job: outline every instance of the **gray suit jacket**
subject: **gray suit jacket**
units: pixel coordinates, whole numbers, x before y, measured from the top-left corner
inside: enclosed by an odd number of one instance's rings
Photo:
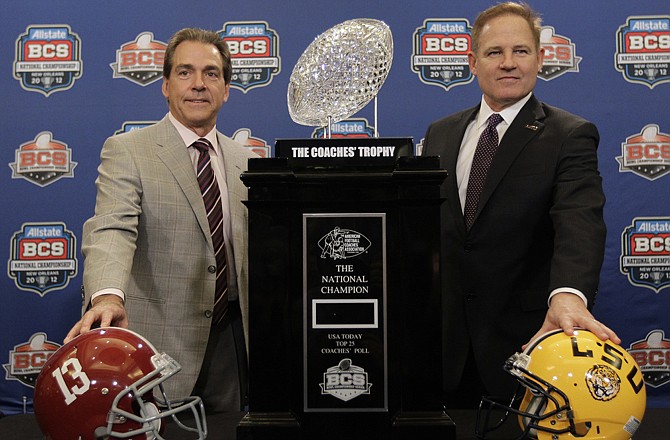
[[[183,371],[165,383],[169,398],[189,395],[199,374],[209,335],[214,298],[215,276],[208,268],[216,265],[206,213],[194,170],[186,146],[167,116],[156,125],[108,138],[102,149],[97,188],[95,215],[84,224],[82,252],[85,258],[84,277],[84,309],[90,302],[90,296],[102,288],[119,288],[125,293],[130,328],[144,336],[160,351],[165,351],[182,365]],[[220,133],[216,133],[223,151],[232,225],[235,263],[240,303],[246,335],[248,311],[247,238],[247,212],[242,202],[247,199],[247,190],[239,177],[247,168],[247,160],[255,155]]]

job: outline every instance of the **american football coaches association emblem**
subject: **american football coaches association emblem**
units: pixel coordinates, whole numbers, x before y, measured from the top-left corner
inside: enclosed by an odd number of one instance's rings
[[[351,258],[359,255],[367,251],[371,245],[370,240],[362,234],[353,230],[344,229],[337,226],[319,240],[318,245],[321,250],[321,258],[325,259],[330,258],[334,260]]]

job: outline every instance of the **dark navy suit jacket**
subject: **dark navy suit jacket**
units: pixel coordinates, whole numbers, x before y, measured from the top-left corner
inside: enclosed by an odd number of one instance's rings
[[[483,381],[489,393],[503,395],[513,392],[514,381],[501,368],[508,357],[518,351],[540,329],[547,311],[548,294],[555,288],[569,287],[581,290],[592,306],[595,299],[603,257],[606,231],[603,219],[604,194],[597,164],[598,131],[592,123],[560,109],[541,103],[533,96],[523,107],[503,137],[490,168],[472,228],[466,232],[457,186],[456,165],[461,142],[467,127],[479,110],[479,105],[432,123],[425,134],[423,156],[440,156],[440,165],[449,172],[442,188],[442,195],[446,200],[442,207],[442,238],[444,386],[447,391],[455,388],[459,382],[468,351],[471,346]]]

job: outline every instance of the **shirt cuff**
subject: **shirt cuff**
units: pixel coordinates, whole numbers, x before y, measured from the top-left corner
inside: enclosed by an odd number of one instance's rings
[[[588,306],[588,301],[584,294],[580,291],[576,289],[572,288],[565,287],[563,288],[558,288],[552,291],[549,296],[548,301],[548,306],[550,306],[551,300],[553,296],[559,293],[569,293],[574,294],[580,297],[584,303],[587,308]]]
[[[102,295],[112,294],[113,295],[119,296],[124,303],[125,303],[125,295],[123,291],[117,288],[106,288],[98,291],[92,294],[90,302],[92,304],[94,299]]]

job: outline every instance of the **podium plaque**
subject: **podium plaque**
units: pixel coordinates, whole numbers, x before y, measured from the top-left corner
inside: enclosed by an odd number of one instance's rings
[[[329,439],[455,439],[455,426],[441,406],[441,310],[439,264],[439,225],[440,186],[446,175],[437,158],[414,157],[411,138],[321,139],[279,140],[276,152],[288,157],[251,159],[242,179],[248,188],[249,238],[249,412],[238,425],[237,435],[240,440]],[[364,151],[363,147],[377,147],[378,157],[336,156],[344,151]],[[306,157],[298,151],[310,150],[334,153],[336,157]]]
[[[304,310],[304,411],[359,412],[388,410],[387,386],[386,305],[386,213],[342,213],[338,214],[303,214]]]

